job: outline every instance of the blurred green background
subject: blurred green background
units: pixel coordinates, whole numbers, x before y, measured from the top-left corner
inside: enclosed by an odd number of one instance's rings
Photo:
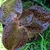
[[[1,5],[7,0],[0,0],[0,8],[1,6]]]
[[[2,33],[3,27],[2,29],[2,24],[0,22],[0,50],[6,50],[3,45],[2,42]]]

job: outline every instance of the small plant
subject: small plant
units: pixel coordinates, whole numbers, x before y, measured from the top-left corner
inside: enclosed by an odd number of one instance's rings
[[[41,38],[42,39],[38,39],[35,41],[29,42],[20,50],[50,50],[50,25],[48,28],[43,34],[45,34],[45,36],[44,36],[39,33],[39,34]],[[23,3],[23,7],[26,9],[33,5],[33,3],[29,1],[30,2],[27,2]],[[0,46],[0,50],[3,50],[4,47],[2,47],[3,45],[1,41],[0,39],[0,41],[1,45]],[[0,6],[6,1],[4,0],[0,0],[1,4],[0,2]],[[0,33],[2,33],[2,24],[0,24]],[[2,36],[0,36],[0,38],[1,40]],[[26,5],[27,5],[27,6],[26,7]],[[6,49],[5,48],[5,50],[6,50]]]

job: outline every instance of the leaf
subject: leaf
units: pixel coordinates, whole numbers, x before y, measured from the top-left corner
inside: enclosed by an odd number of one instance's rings
[[[0,8],[0,22],[3,22],[1,23],[6,24],[14,22],[14,18],[18,18],[17,17],[19,18],[21,16],[22,12],[22,4],[21,0],[8,0],[3,4],[5,5]],[[4,10],[4,11],[3,12],[3,10]]]

